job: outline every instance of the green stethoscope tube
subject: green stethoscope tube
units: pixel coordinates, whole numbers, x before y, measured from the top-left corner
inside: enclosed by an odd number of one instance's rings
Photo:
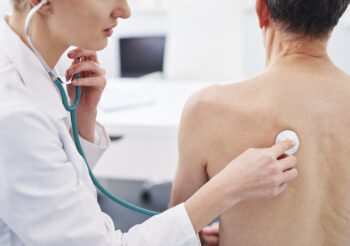
[[[78,151],[84,160],[88,169],[91,178],[95,186],[105,195],[110,199],[119,204],[129,209],[145,215],[152,216],[159,214],[159,212],[152,211],[145,209],[139,207],[129,203],[113,195],[100,184],[94,175],[89,165],[80,142],[77,123],[76,118],[76,109],[79,103],[81,96],[81,89],[79,86],[75,87],[76,91],[76,96],[74,104],[70,106],[68,102],[68,98],[64,88],[62,85],[62,81],[57,77],[54,82],[59,90],[62,100],[62,102],[66,110],[70,112],[71,118],[72,128],[74,140]],[[78,78],[81,76],[79,75],[76,77]]]
[[[31,9],[26,19],[25,26],[25,33],[30,46],[35,54],[38,58],[41,63],[45,68],[52,80],[57,87],[60,93],[62,100],[62,102],[66,110],[70,112],[71,118],[73,135],[76,146],[78,151],[84,160],[88,169],[91,178],[96,187],[104,194],[113,201],[127,208],[135,211],[139,213],[147,215],[152,216],[159,214],[159,212],[152,211],[141,208],[131,204],[117,197],[112,194],[101,185],[95,177],[89,165],[80,142],[77,123],[76,118],[76,109],[80,101],[81,95],[81,87],[75,87],[76,91],[76,96],[75,101],[73,105],[69,105],[68,100],[67,94],[62,84],[62,80],[58,77],[55,77],[53,72],[39,52],[36,48],[31,38],[30,31],[30,24],[33,17],[37,12],[43,5],[47,4],[47,0],[42,0],[38,5]],[[77,78],[81,77],[79,73],[76,77]]]

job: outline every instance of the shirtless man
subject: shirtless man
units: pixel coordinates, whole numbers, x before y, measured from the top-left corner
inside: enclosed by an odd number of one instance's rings
[[[265,43],[267,59],[266,71],[259,75],[242,83],[209,87],[193,95],[185,107],[179,134],[179,164],[172,192],[172,206],[185,200],[224,168],[227,163],[251,146],[258,148],[272,145],[278,133],[287,129],[294,130],[299,136],[301,144],[297,153],[299,178],[289,184],[285,193],[271,200],[251,201],[239,204],[220,217],[220,246],[350,246],[350,240],[350,77],[335,66],[327,55],[327,41],[331,32],[348,5],[350,0],[293,0],[256,0],[256,8]]]

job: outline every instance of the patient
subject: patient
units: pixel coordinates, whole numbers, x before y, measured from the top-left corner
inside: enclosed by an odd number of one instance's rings
[[[252,201],[239,204],[220,217],[220,246],[350,246],[350,77],[334,65],[327,54],[327,42],[332,30],[346,9],[350,0],[256,0],[256,9],[266,48],[266,69],[264,73],[238,84],[218,85],[202,90],[191,97],[184,110],[179,136],[179,164],[172,192],[172,205],[182,202],[223,169],[228,162],[252,146],[257,148],[271,146],[280,131],[288,129],[296,131],[300,138],[301,146],[297,153],[299,178],[291,183],[283,194],[271,200]]]

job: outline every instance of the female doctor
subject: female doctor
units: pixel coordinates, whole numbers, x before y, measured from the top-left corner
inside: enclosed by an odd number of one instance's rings
[[[111,219],[101,211],[96,198],[96,192],[83,159],[79,154],[72,139],[69,116],[62,104],[58,91],[46,70],[32,51],[25,34],[25,20],[30,10],[41,2],[39,0],[12,0],[14,7],[13,14],[1,20],[0,29],[0,223],[0,246],[32,245],[39,246],[85,245],[98,246],[116,245],[149,246],[199,245],[197,233],[211,221],[240,201],[278,196],[286,187],[286,183],[297,177],[295,173],[296,158],[282,154],[294,145],[293,141],[286,141],[266,149],[252,149],[245,152],[195,194],[187,201],[134,227],[127,234],[115,230]],[[105,72],[99,65],[95,51],[103,49],[119,18],[129,18],[130,12],[126,0],[49,0],[35,15],[31,24],[31,33],[33,42],[50,68],[54,68],[60,57],[68,47],[72,45],[80,48],[71,51],[68,55],[74,62],[65,75],[67,81],[75,74],[80,72],[82,76],[67,87],[70,99],[74,101],[75,86],[82,86],[81,101],[76,112],[80,140],[88,161],[93,166],[109,144],[108,137],[103,127],[96,122],[97,106],[106,83]],[[76,61],[81,57],[81,63]]]

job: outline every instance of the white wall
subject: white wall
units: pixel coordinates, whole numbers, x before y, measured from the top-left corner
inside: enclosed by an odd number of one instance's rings
[[[331,58],[332,58],[336,65],[349,74],[350,74],[350,51],[349,47],[350,39],[350,9],[349,9],[340,20],[339,24],[338,25],[333,32],[329,42],[328,50]]]
[[[232,81],[242,77],[243,71],[243,67],[242,60],[244,56],[242,32],[242,16],[240,0],[219,0],[215,1],[207,0],[157,0],[163,3],[160,6],[146,9],[145,2],[137,6],[131,4],[133,16],[127,20],[121,20],[115,34],[110,40],[108,47],[103,51],[99,53],[101,63],[107,71],[107,76],[115,77],[119,76],[119,65],[118,55],[119,55],[117,39],[121,37],[143,35],[167,35],[167,40],[165,60],[165,77],[171,79],[184,79],[220,81],[226,80]]]
[[[168,42],[166,48],[166,54],[165,75],[170,78],[206,80],[234,80],[238,78],[252,76],[264,70],[265,54],[260,31],[254,9],[254,1],[238,0],[151,0],[147,1],[141,0],[131,0],[131,6],[133,14],[129,20],[120,20],[115,33],[110,39],[107,48],[99,53],[100,61],[107,72],[108,77],[119,77],[119,49],[117,41],[119,37],[142,35],[168,35]],[[338,66],[350,74],[350,50],[347,46],[350,42],[350,10],[348,10],[333,33],[329,43],[329,52],[331,57]],[[11,11],[10,0],[0,0],[0,17]],[[64,56],[59,65],[62,73],[69,65],[69,60]]]
[[[242,61],[243,53],[242,46],[244,41],[242,37],[242,16],[241,5],[239,1],[229,0],[176,0],[169,10],[169,33],[166,54],[165,74],[167,78],[178,79],[211,80],[209,81],[233,81],[242,77]]]

